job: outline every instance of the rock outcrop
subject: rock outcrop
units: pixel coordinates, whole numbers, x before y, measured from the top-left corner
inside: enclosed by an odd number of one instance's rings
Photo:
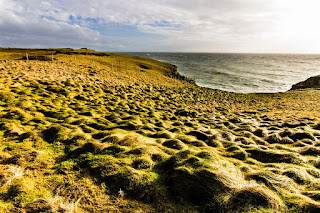
[[[316,88],[320,87],[320,74],[319,76],[311,77],[306,80],[302,82],[300,82],[292,86],[291,90],[299,89],[312,88]]]

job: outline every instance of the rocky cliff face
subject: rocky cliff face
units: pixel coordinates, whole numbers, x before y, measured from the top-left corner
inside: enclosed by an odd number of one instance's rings
[[[300,89],[309,88],[320,87],[320,74],[319,76],[311,77],[308,79],[302,82],[300,82],[292,86],[291,90]]]

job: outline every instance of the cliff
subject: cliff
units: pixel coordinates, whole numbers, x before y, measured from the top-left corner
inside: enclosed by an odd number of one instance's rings
[[[319,76],[311,77],[306,80],[302,82],[300,82],[292,86],[291,90],[301,89],[310,88],[316,88],[320,87],[320,74]]]

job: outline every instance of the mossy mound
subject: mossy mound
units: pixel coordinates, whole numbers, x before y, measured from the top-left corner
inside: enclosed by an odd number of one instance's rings
[[[0,62],[0,212],[115,212],[246,212],[306,212],[319,210],[319,180],[320,176],[319,143],[319,90],[294,91],[278,94],[238,94],[198,87],[177,74],[175,66],[148,59],[109,53],[101,53],[90,50],[55,49],[43,50],[18,49],[13,53],[9,48],[0,53],[5,59]],[[54,61],[31,60],[27,61],[11,59],[21,59],[26,53],[30,56],[54,56]],[[122,66],[116,66],[121,59]],[[73,64],[75,56],[78,64]]]
[[[260,186],[248,186],[250,187],[246,187],[234,190],[231,195],[227,202],[226,207],[227,208],[229,212],[248,212],[252,209],[256,209],[263,208],[268,209],[273,212],[277,211],[280,212],[286,212],[287,210],[285,206],[279,197],[271,191],[267,189]]]
[[[167,140],[163,143],[161,144],[164,146],[172,149],[183,150],[181,149],[186,149],[187,147],[184,143],[177,139],[171,139]]]
[[[288,153],[278,152],[270,150],[252,149],[247,150],[247,152],[251,154],[249,156],[261,162],[266,163],[286,163],[299,164],[304,161],[299,157],[299,155],[295,153]]]
[[[175,194],[187,200],[196,204],[205,204],[213,202],[218,199],[220,195],[231,191],[232,184],[232,180],[228,177],[223,175],[224,174],[217,173],[207,169],[202,169],[196,170],[192,172],[184,167],[175,169],[172,173],[170,181],[172,185],[172,189]]]
[[[60,125],[55,125],[48,128],[42,132],[45,140],[49,142],[53,142],[62,139],[62,140],[67,138],[68,136],[68,130],[67,128]]]

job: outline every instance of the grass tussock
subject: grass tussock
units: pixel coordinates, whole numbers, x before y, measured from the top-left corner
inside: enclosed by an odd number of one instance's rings
[[[198,87],[190,80],[179,75],[174,65],[133,56],[109,53],[102,53],[86,49],[0,49],[0,212],[216,212],[318,212],[320,208],[320,195],[319,124],[319,89],[296,90],[279,94],[238,94]],[[25,57],[27,52],[29,56],[28,62]]]

